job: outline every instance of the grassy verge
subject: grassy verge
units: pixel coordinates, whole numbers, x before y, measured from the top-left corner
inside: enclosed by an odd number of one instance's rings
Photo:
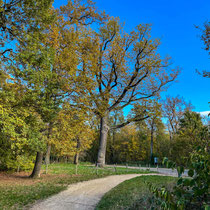
[[[68,164],[53,164],[49,165],[47,174],[42,174],[41,178],[35,180],[27,178],[27,174],[17,174],[19,173],[11,174],[1,174],[0,179],[0,209],[6,209],[4,210],[13,209],[21,209],[25,208],[34,202],[38,200],[46,198],[63,190],[67,188],[68,185],[73,183],[104,177],[109,175],[120,174],[144,173],[148,173],[148,172],[137,170],[139,169],[113,168],[114,167],[98,168],[91,166],[79,165],[77,169],[77,175],[76,172],[76,166],[72,164],[66,163]],[[45,167],[43,167],[43,173],[45,172]]]
[[[149,192],[148,187],[145,182],[150,182],[157,186],[162,186],[164,185],[169,187],[169,188],[173,186],[177,179],[177,178],[170,177],[156,176],[140,176],[142,177],[137,177],[130,180],[128,180],[120,184],[104,195],[104,196],[97,206],[95,210],[111,210],[122,209],[137,210],[150,209],[151,205],[149,201],[152,196],[153,195]]]

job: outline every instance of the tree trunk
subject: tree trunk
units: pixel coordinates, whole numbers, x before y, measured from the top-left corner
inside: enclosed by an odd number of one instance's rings
[[[45,158],[45,163],[46,165],[50,164],[50,155],[51,149],[51,145],[48,145],[47,148],[47,150]]]
[[[151,131],[151,137],[150,150],[150,162],[152,165],[153,161],[153,146],[154,132],[154,128],[152,124]]]
[[[40,177],[40,174],[42,162],[43,156],[43,152],[37,152],[35,163],[32,174],[31,173],[30,178],[35,178]]]
[[[116,157],[115,153],[116,155],[115,146],[115,136],[116,132],[114,128],[112,131],[112,143],[110,144],[111,154],[111,161],[112,165],[114,163],[116,163]],[[113,123],[115,127],[117,124],[118,115],[117,117],[117,111],[113,112],[115,113],[114,116],[114,123]]]
[[[100,128],[100,132],[99,149],[98,154],[97,163],[99,167],[103,167],[105,164],[106,147],[107,143],[107,138],[109,129],[108,122],[108,115],[103,116],[105,117],[101,117]]]
[[[52,145],[48,144],[47,149],[46,156],[45,157],[45,161],[46,165],[50,164],[50,158],[51,146]],[[53,124],[54,123],[50,122],[48,128],[48,135],[47,133],[48,142],[49,142],[50,137],[52,133],[52,128]]]
[[[80,140],[77,136],[77,147],[76,145],[77,150],[75,155],[74,158],[74,164],[78,164],[79,160],[79,151],[81,144]]]
[[[77,152],[74,157],[74,164],[76,164],[77,165],[79,161],[79,153]]]
[[[112,133],[112,141],[110,145],[111,154],[110,157],[110,162],[113,163],[111,164],[116,163],[115,152],[115,130],[113,130]]]

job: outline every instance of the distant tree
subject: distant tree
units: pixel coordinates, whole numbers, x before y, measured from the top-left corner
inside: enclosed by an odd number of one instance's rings
[[[155,154],[158,158],[158,161],[160,161],[165,157],[169,157],[171,143],[169,135],[166,131],[167,131],[167,127],[165,125],[162,121],[159,121],[157,125],[157,127],[155,135],[156,140],[155,143]]]
[[[197,140],[198,142],[198,139],[206,139],[208,132],[207,133],[208,128],[208,124],[207,126],[203,124],[201,115],[198,113],[190,111],[186,111],[183,116],[184,117],[180,119],[178,134],[182,136],[188,136],[195,145]]]
[[[185,165],[188,163],[188,159],[191,152],[195,150],[198,146],[204,147],[208,147],[208,143],[210,135],[208,125],[203,124],[201,115],[198,113],[190,111],[186,111],[183,115],[179,122],[179,127],[177,131],[177,133],[174,137],[174,141],[172,143],[172,159],[176,161],[176,162],[180,164]]]
[[[134,105],[134,109],[133,110],[135,114],[137,116],[144,111],[147,110],[148,116],[147,120],[146,118],[145,121],[146,129],[145,133],[149,136],[150,142],[150,158],[151,165],[153,162],[154,144],[154,142],[156,138],[156,133],[162,124],[161,115],[162,117],[161,108],[161,104],[157,101],[159,100],[155,99],[149,102],[145,102],[137,104]],[[138,126],[142,126],[142,122],[138,123],[139,122],[135,123],[140,125]]]
[[[185,111],[187,110],[191,110],[192,108],[192,107],[191,103],[188,103],[184,101],[184,98],[177,96],[175,97],[167,96],[165,100],[162,102],[163,116],[164,117],[167,119],[167,123],[168,129],[170,135],[170,139],[172,139],[173,135],[178,131],[180,119],[182,118]]]
[[[118,132],[119,134],[120,130],[115,129],[111,129],[113,130],[110,130],[108,138],[108,150],[107,148],[108,156],[110,157],[105,158],[111,163],[116,163],[117,159],[116,161],[117,153],[116,148],[117,144],[117,140],[116,137]],[[124,118],[123,111],[121,110],[114,110],[111,114],[110,112],[109,121],[109,125],[112,126],[116,126],[116,125],[124,122]]]
[[[205,21],[207,22],[204,22],[203,27],[196,26],[196,28],[200,29],[201,33],[202,33],[201,36],[201,40],[202,40],[205,47],[204,49],[208,52],[209,56],[210,54],[210,23],[209,21]],[[203,77],[205,77],[210,78],[210,72],[205,70],[205,71],[202,72]],[[197,72],[200,74],[201,74],[198,70]]]
[[[157,116],[153,116],[147,119],[150,131],[150,161],[152,165],[154,161],[154,159],[153,161],[154,155],[154,141],[155,139],[159,128],[162,123],[160,116],[156,115]],[[155,143],[158,144],[158,143],[159,142]]]
[[[107,146],[108,146],[107,150],[106,161],[109,163],[121,163],[138,162],[146,159],[147,157],[148,140],[149,139],[145,138],[145,142],[143,139],[139,138],[139,134],[137,126],[134,124],[130,124],[128,125],[123,127],[123,128],[116,130],[115,137],[115,141],[114,145],[112,145],[113,150],[114,148],[114,158],[111,156],[112,154],[110,150],[110,144],[112,144],[110,136],[108,136]]]

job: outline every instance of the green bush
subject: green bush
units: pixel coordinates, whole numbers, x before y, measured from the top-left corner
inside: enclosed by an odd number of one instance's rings
[[[177,182],[172,191],[167,190],[166,187],[157,188],[150,183],[148,183],[150,191],[153,193],[154,197],[155,203],[159,205],[161,209],[180,210],[195,210],[201,209],[210,210],[209,182],[210,184],[209,168],[210,170],[209,161],[210,156],[207,148],[200,148],[200,147],[191,154],[189,167],[188,174],[189,177],[185,178],[180,177]],[[175,166],[175,163],[166,159],[164,159],[164,163],[170,168]],[[180,174],[184,173],[184,168],[179,166],[177,170]]]
[[[12,154],[8,154],[4,159],[2,159],[0,167],[0,170],[14,170],[23,171],[32,170],[34,165],[35,156],[33,155],[26,154],[18,155],[16,156]]]

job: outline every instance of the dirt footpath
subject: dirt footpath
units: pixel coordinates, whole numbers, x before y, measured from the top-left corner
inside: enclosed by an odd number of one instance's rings
[[[82,182],[70,185],[67,190],[63,191],[62,192],[47,199],[34,205],[31,209],[32,210],[94,210],[94,209],[104,194],[119,184],[124,181],[138,176],[147,175],[159,175],[157,174],[128,174],[126,175],[116,175],[98,179]]]

